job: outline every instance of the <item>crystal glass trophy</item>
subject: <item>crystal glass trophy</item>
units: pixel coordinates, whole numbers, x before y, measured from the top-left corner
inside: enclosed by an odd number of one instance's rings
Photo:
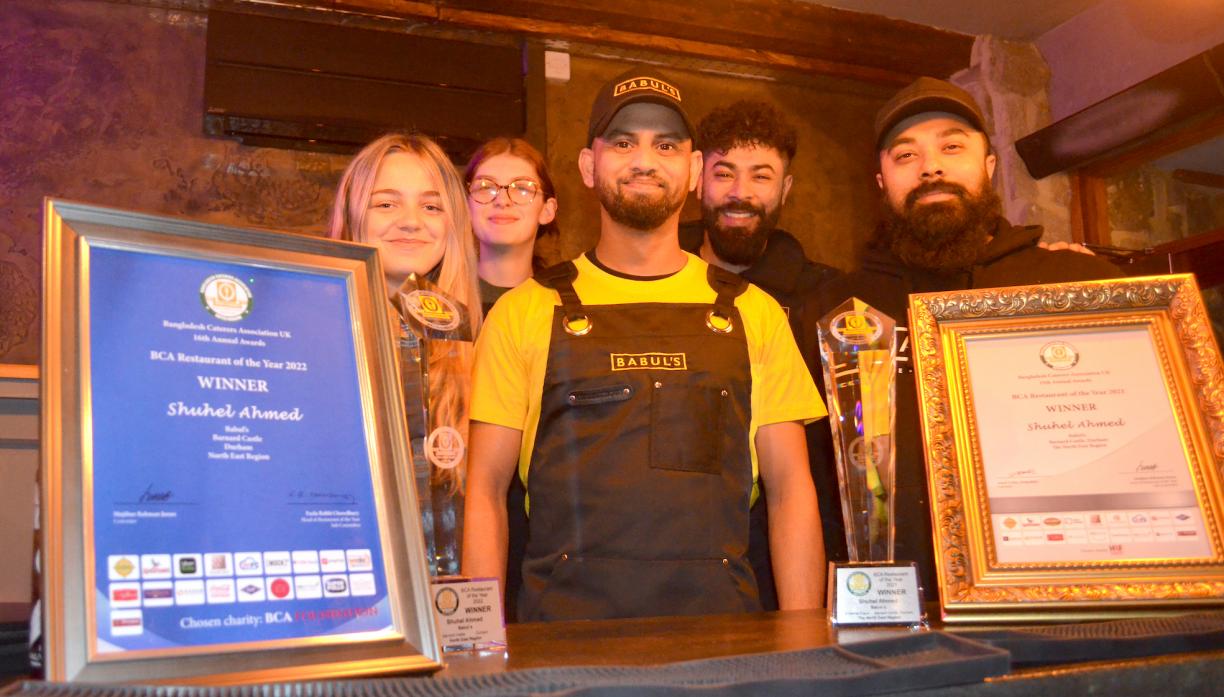
[[[894,563],[894,507],[896,343],[896,321],[856,298],[850,298],[819,321],[819,341],[850,564],[832,564],[829,573],[829,595],[830,619],[836,624],[876,625],[921,623],[921,600],[914,563]]]
[[[399,318],[399,361],[414,471],[429,570],[434,577],[457,575],[460,569],[466,445],[462,426],[466,421],[466,371],[460,357],[472,342],[471,322],[467,309],[424,278],[410,277],[393,299]]]

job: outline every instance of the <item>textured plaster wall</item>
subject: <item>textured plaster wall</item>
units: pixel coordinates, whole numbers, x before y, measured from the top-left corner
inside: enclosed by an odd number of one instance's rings
[[[973,94],[983,111],[997,158],[994,184],[1003,201],[1006,217],[1017,225],[1043,225],[1045,241],[1071,241],[1070,205],[1071,193],[1069,177],[1065,174],[1056,174],[1035,181],[1013,146],[1017,140],[1051,123],[1048,93],[1050,70],[1034,43],[1015,42],[982,35],[975,42],[971,55],[971,67],[954,75],[952,80]]]
[[[208,138],[202,133],[205,15],[82,0],[2,0],[0,8],[0,363],[38,363],[42,197],[52,196],[129,209],[186,216],[202,221],[321,234],[333,189],[347,157],[244,147],[228,140]]]

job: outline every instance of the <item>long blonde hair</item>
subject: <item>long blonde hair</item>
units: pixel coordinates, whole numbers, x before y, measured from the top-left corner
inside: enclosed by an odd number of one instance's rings
[[[447,219],[443,256],[439,265],[436,284],[444,293],[467,307],[474,339],[482,323],[482,316],[476,258],[476,245],[470,222],[463,180],[443,151],[433,140],[421,135],[387,134],[370,143],[355,156],[341,177],[332,210],[328,237],[365,243],[365,219],[378,170],[386,155],[399,151],[416,157],[439,188]],[[468,411],[470,378],[474,352],[472,343],[455,341],[433,342],[429,357],[429,408],[431,425],[455,425],[467,443],[468,438]],[[448,470],[431,467],[434,480],[446,482],[453,491],[462,491],[466,470],[466,455],[458,466]],[[409,434],[414,437],[424,437],[429,434]]]

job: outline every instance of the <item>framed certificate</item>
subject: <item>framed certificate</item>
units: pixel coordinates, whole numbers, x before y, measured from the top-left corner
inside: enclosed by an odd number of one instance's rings
[[[910,317],[933,517],[935,554],[942,608],[946,621],[1042,621],[1103,617],[1224,604],[1224,493],[1224,369],[1194,278],[1182,275],[1040,286],[919,294],[910,297]]]
[[[45,205],[45,268],[42,390],[43,588],[46,672],[49,680],[231,683],[426,670],[441,666],[433,620],[381,269],[373,248],[309,237],[231,228],[50,200]]]

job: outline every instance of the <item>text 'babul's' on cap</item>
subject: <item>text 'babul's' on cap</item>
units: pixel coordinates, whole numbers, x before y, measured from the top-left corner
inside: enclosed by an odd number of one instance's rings
[[[674,80],[648,68],[633,68],[622,73],[601,87],[592,106],[588,131],[588,144],[603,134],[620,109],[630,104],[644,102],[660,104],[676,111],[682,119],[690,137],[696,132],[684,108],[682,92]]]

